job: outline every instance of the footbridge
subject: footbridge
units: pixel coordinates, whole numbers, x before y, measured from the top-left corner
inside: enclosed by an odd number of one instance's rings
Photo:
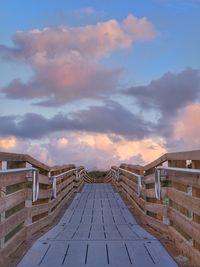
[[[200,151],[187,151],[189,152],[169,153],[164,155],[146,166],[123,164],[119,166],[112,166],[105,177],[101,180],[90,177],[83,166],[76,166],[72,164],[50,167],[24,154],[17,154],[0,152],[0,267],[10,266],[27,267],[53,267],[60,266],[77,267],[81,266],[96,267],[116,267],[120,266],[129,267],[134,266],[138,267],[155,266],[171,267],[180,266],[200,267]]]

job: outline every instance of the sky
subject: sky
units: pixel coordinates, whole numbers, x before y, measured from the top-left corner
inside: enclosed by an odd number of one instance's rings
[[[200,149],[200,36],[199,32],[200,22],[200,0],[100,0],[58,0],[0,0],[0,150],[28,154],[49,165],[73,163],[77,165],[83,165],[89,170],[105,170],[122,162],[145,165],[167,152]]]

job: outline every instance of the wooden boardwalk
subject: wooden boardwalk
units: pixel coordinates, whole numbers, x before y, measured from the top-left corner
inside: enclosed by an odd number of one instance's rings
[[[76,194],[74,199],[57,225],[39,239],[37,240],[17,266],[20,267],[34,267],[38,266],[45,267],[57,267],[61,266],[76,267],[82,266],[95,267],[102,267],[106,266],[115,267],[127,267],[131,266],[142,267],[150,266],[159,267],[173,267],[178,266],[157,239],[143,229],[136,221],[129,211],[119,194],[114,192],[110,184],[85,184],[81,192]]]

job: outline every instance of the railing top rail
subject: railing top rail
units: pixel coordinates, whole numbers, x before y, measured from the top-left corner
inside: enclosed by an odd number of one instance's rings
[[[133,169],[138,171],[142,171],[144,168],[144,167],[140,165],[136,165],[123,163],[120,165],[120,168],[126,169],[127,168]]]
[[[147,170],[153,168],[166,161],[171,160],[200,160],[200,150],[196,150],[192,151],[176,152],[171,153],[167,153],[158,158],[152,162],[144,166],[144,170]]]
[[[121,170],[131,175],[138,177],[142,177],[142,175],[137,174],[131,171],[125,170],[127,169],[119,168],[119,170]]]
[[[184,168],[171,167],[163,166],[159,166],[157,167],[156,168],[156,169],[161,170],[170,171],[181,172],[193,174],[200,174],[200,169],[196,169]]]
[[[200,169],[181,168],[173,167],[161,166],[157,166],[155,170],[155,195],[158,200],[160,200],[161,196],[161,181],[160,183],[161,177],[161,170],[168,171],[178,172],[192,174],[200,175]]]
[[[66,169],[69,170],[76,167],[74,164],[67,164],[65,165],[61,165],[50,167],[50,170],[51,172],[56,171],[65,171]]]
[[[29,167],[27,168],[22,168],[10,169],[0,170],[0,174],[5,174],[18,173],[23,172],[34,171],[32,170],[39,171],[35,168],[33,167]]]
[[[138,196],[140,196],[142,191],[142,182],[143,176],[127,170],[122,168],[119,168],[116,170],[112,168],[111,167],[111,172],[112,170],[115,174],[116,175],[117,175],[116,179],[118,180],[120,176],[120,170],[125,172],[126,173],[127,173],[136,177],[137,177],[138,183]]]
[[[74,168],[60,174],[56,175],[54,175],[50,177],[52,185],[52,194],[53,198],[56,198],[57,194],[57,179],[67,174],[75,172],[76,176],[76,180],[79,180],[79,175],[84,171],[85,171],[84,167],[83,169],[80,169],[80,167],[76,167],[78,168]]]
[[[30,164],[39,169],[41,169],[49,172],[50,171],[57,171],[61,170],[61,171],[67,168],[73,168],[76,166],[73,164],[69,164],[54,166],[51,167],[35,159],[27,154],[12,153],[6,152],[0,152],[0,161],[22,161],[30,163]]]
[[[72,168],[74,169],[71,169],[67,171],[57,175],[53,175],[52,177],[56,178],[56,179],[65,175],[72,172],[77,170],[77,168]]]

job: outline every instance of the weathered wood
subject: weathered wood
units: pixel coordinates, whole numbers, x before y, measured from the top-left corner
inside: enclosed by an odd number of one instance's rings
[[[0,250],[0,266],[4,267],[5,266],[9,266],[5,264],[7,262],[7,258],[14,253],[21,244],[26,241],[27,230],[26,228],[22,228],[19,232],[14,235],[11,239],[7,241],[5,246],[1,249]]]
[[[198,198],[191,196],[186,193],[180,191],[173,188],[168,188],[168,195],[169,199],[173,200],[173,201],[182,206],[190,211],[194,212],[199,215],[200,215],[200,198]]]
[[[11,194],[4,197],[1,197],[0,200],[0,213],[5,211],[9,209],[26,200],[27,198],[27,190],[25,189],[23,189],[21,190]]]
[[[155,182],[155,174],[151,174],[146,176],[145,175],[144,180],[145,184],[150,184]]]
[[[200,224],[198,224],[192,221],[185,216],[180,213],[172,208],[170,207],[168,210],[168,215],[171,221],[179,227],[188,235],[193,239],[197,241],[198,242],[200,242]]]
[[[37,232],[41,230],[45,227],[50,224],[49,219],[49,217],[45,217],[27,226],[27,237],[28,239],[32,238],[32,234],[33,235]]]
[[[23,209],[11,216],[7,219],[2,222],[1,221],[0,228],[0,238],[3,237],[4,237],[17,226],[21,223],[24,222],[27,216],[27,212],[25,208]]]
[[[160,215],[163,216],[165,215],[166,217],[166,212],[167,214],[165,207],[164,208],[163,204],[159,204],[147,202],[145,204],[145,209],[149,211]]]
[[[158,230],[163,233],[168,233],[170,238],[174,239],[177,246],[182,252],[190,258],[192,263],[200,262],[199,252],[200,248],[200,175],[181,173],[174,171],[167,171],[167,177],[161,177],[161,201],[155,200],[155,194],[154,189],[155,177],[154,173],[155,167],[167,162],[169,166],[178,167],[185,167],[187,159],[192,163],[193,168],[200,169],[200,150],[194,151],[175,153],[168,153],[151,163],[143,167],[135,165],[125,164],[120,165],[121,168],[142,175],[144,170],[151,174],[144,177],[145,186],[139,198],[137,193],[138,185],[137,177],[129,174],[122,170],[120,176],[120,181],[116,181],[111,171],[103,178],[102,182],[112,182],[116,190],[122,193],[132,207],[142,219],[143,222]],[[75,181],[75,176],[70,173],[62,176],[57,179],[57,199],[51,199],[52,195],[52,191],[50,181],[48,175],[58,175],[76,167],[72,164],[57,166],[52,168],[24,154],[0,153],[0,160],[8,162],[7,166],[11,168],[24,166],[24,164],[29,163],[33,166],[38,168],[40,172],[39,178],[40,184],[40,193],[38,202],[17,212],[6,219],[4,212],[22,202],[32,201],[32,191],[30,188],[20,190],[7,196],[1,193],[0,198],[0,211],[2,215],[2,220],[0,223],[0,238],[4,237],[22,222],[26,221],[25,226],[8,241],[0,252],[5,251],[9,254],[13,251],[17,236],[21,236],[20,243],[26,239],[23,233],[26,233],[28,238],[32,237],[34,233],[38,232],[44,227],[51,224],[72,195],[80,189],[85,181],[89,183],[93,181],[87,174],[82,176],[79,181]],[[26,174],[15,173],[17,174],[1,175],[0,180],[0,187],[5,190],[6,186],[13,185],[27,181]],[[162,220],[165,216],[173,225],[166,225]],[[30,219],[29,225],[26,220],[34,216],[38,216],[33,224]],[[188,237],[193,240],[193,244],[186,241]],[[118,167],[114,166],[111,168],[118,172]],[[84,169],[80,165],[79,170]],[[191,216],[188,219],[187,215]],[[7,249],[10,248],[10,253]]]
[[[135,202],[141,207],[144,209],[145,209],[145,201],[141,198],[138,197],[137,193],[136,193],[128,186],[124,183],[122,182],[121,184],[123,188],[124,189],[125,189],[128,194],[134,198]]]
[[[185,168],[186,166],[186,160],[168,160],[168,166],[170,167],[174,167]]]
[[[57,193],[58,195],[60,191],[65,187],[69,185],[73,182],[74,178],[74,176],[68,176],[66,180],[65,181],[58,184],[57,187]]]
[[[39,199],[41,199],[50,198],[52,194],[52,189],[40,189],[39,192]],[[27,190],[28,194],[28,199],[32,199],[32,189],[27,188],[29,189]]]
[[[190,243],[178,232],[172,227],[170,226],[168,226],[168,233],[170,237],[175,244],[177,248],[182,255],[184,255],[189,258],[191,264],[193,264],[193,266],[197,267],[199,266],[200,258],[200,252],[193,248],[192,249],[191,243]]]
[[[27,173],[17,173],[13,174],[1,174],[0,179],[0,187],[4,187],[27,181],[26,174]]]
[[[145,166],[144,165],[144,170],[147,170],[155,167],[160,165],[164,162],[170,160],[199,160],[200,158],[200,150],[197,150],[193,151],[179,152],[171,153],[167,153],[163,155],[157,159],[150,163]]]
[[[47,175],[39,174],[39,183],[43,184],[47,184],[48,185],[50,183],[49,178]]]
[[[29,216],[33,216],[49,211],[49,203],[45,203],[45,204],[34,205],[29,208],[27,208],[28,216],[29,218]]]
[[[146,223],[148,224],[153,228],[161,233],[166,234],[168,231],[168,226],[161,221],[156,219],[157,218],[154,218],[150,216],[146,215],[147,216],[146,219]]]
[[[200,187],[200,175],[196,175],[192,174],[191,175],[182,173],[177,173],[170,171],[169,170],[167,180],[173,181],[180,184],[189,185],[197,187]]]

